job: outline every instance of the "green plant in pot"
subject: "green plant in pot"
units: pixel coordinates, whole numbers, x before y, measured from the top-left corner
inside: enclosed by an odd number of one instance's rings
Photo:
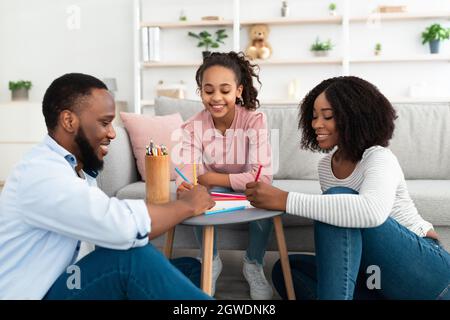
[[[228,36],[225,29],[220,29],[215,32],[215,38],[207,31],[203,31],[197,34],[192,32],[188,32],[188,35],[199,40],[197,47],[203,47],[205,48],[203,52],[202,51],[203,57],[204,59],[212,53],[208,50],[211,48],[217,48],[221,45],[219,44],[224,44],[223,39],[227,38]]]
[[[330,15],[331,15],[335,16],[336,14],[336,9],[337,7],[335,3],[330,3],[328,7],[328,8]]]
[[[13,101],[22,100],[28,100],[28,93],[32,86],[32,82],[30,81],[18,80],[20,81],[9,81],[9,90],[11,90],[12,95],[12,99]]]
[[[447,40],[450,38],[450,28],[445,28],[441,26],[442,25],[435,23],[437,24],[433,24],[426,28],[424,32],[422,32],[422,44],[429,43],[430,51],[430,53],[434,54],[439,53],[439,47],[440,41]]]
[[[314,54],[316,56],[320,57],[327,56],[329,52],[334,46],[331,42],[331,40],[323,41],[323,42],[318,38],[316,38],[315,42],[312,44],[310,49]]]
[[[382,47],[381,43],[376,43],[374,50],[374,54],[378,56],[379,55],[381,54]]]

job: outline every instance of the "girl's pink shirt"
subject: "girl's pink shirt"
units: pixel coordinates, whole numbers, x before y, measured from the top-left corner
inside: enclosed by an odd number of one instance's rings
[[[203,110],[188,120],[182,125],[183,137],[181,148],[179,152],[181,164],[177,164],[184,175],[193,183],[193,167],[194,159],[197,166],[197,176],[208,172],[229,174],[230,183],[233,190],[238,192],[245,191],[247,183],[254,181],[260,164],[263,166],[259,180],[266,183],[272,183],[272,174],[271,151],[269,140],[269,133],[265,114],[261,112],[248,110],[236,104],[234,119],[229,129],[223,134],[215,128],[212,116],[209,111]],[[181,184],[183,180],[179,175],[176,181],[177,186]]]

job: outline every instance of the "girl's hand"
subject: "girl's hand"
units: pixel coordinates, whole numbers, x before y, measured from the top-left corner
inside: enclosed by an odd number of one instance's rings
[[[245,195],[250,202],[254,207],[266,209],[271,210],[276,210],[285,211],[288,193],[273,186],[262,182],[251,182],[246,185]]]
[[[216,173],[212,172],[207,172],[202,175],[198,176],[197,180],[198,182],[198,184],[202,185],[208,189],[206,190],[210,190],[214,185],[213,184],[214,174]]]
[[[182,192],[191,190],[193,187],[193,185],[188,183],[184,181],[183,180],[182,184],[179,185],[176,192],[177,194],[177,199],[179,196],[181,192],[182,194]]]

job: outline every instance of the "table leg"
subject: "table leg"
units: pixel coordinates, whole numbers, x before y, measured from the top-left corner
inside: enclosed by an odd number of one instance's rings
[[[166,258],[170,259],[172,257],[173,241],[174,241],[175,227],[169,229],[166,234],[164,248],[163,247],[163,252]]]
[[[213,252],[214,230],[214,226],[203,226],[203,246],[202,269],[202,273],[201,286],[203,291],[209,295],[211,295],[212,291],[212,266]]]
[[[283,275],[284,277],[287,294],[289,300],[294,300],[296,299],[294,290],[293,286],[292,277],[287,250],[282,223],[281,216],[275,216],[273,219],[275,231],[279,252]]]

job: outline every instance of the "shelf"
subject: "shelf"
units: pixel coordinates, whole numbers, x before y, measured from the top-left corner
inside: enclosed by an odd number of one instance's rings
[[[326,16],[324,17],[314,17],[310,18],[306,17],[302,18],[272,18],[266,19],[248,20],[244,20],[240,21],[240,25],[246,26],[248,25],[259,24],[282,25],[310,24],[339,24],[343,21],[341,16]]]
[[[201,62],[200,60],[196,61],[192,60],[194,61],[178,61],[158,62],[143,62],[142,65],[143,68],[150,68],[169,67],[195,67],[200,66]]]
[[[450,96],[448,97],[394,97],[388,98],[391,103],[427,103],[450,102]]]
[[[393,56],[377,56],[362,58],[350,58],[350,63],[366,63],[389,62],[436,62],[434,61],[450,62],[450,56],[446,55],[432,54],[425,54],[423,55],[416,55],[408,56],[400,57],[402,56],[397,57]]]
[[[399,21],[406,20],[429,19],[450,19],[450,12],[443,13],[441,12],[436,12],[432,13],[375,13],[371,15],[363,16],[350,17],[350,22],[365,22],[369,20],[375,20],[379,18],[381,22],[382,21]]]
[[[326,57],[317,57],[315,58],[291,59],[281,59],[259,60],[252,60],[252,63],[255,63],[259,65],[284,65],[307,64],[342,64],[342,58]],[[166,62],[146,62],[142,63],[142,68],[172,67],[197,67],[201,65],[201,61],[171,61]]]
[[[166,28],[166,29],[170,28],[174,28],[197,27],[220,26],[232,26],[234,21],[230,20],[206,20],[204,21],[190,21],[168,22],[155,22],[151,23],[145,22],[141,22],[140,26],[143,27],[155,27]]]
[[[314,24],[340,24],[343,20],[342,16],[325,16],[321,17],[313,17],[281,18],[254,19],[250,20],[241,20],[239,25],[246,26],[256,24],[283,25]],[[350,17],[349,21],[358,23],[379,18],[382,21],[397,21],[423,19],[450,19],[450,12],[437,12],[433,13],[374,13],[371,15]],[[141,22],[141,27],[179,28],[192,27],[225,26],[233,26],[233,20],[207,20],[203,21],[199,21],[186,21],[164,22]]]
[[[379,56],[356,58],[350,58],[349,63],[370,63],[405,62],[450,62],[450,56],[446,55],[433,54],[422,54],[424,55],[402,56]],[[281,59],[259,60],[252,60],[252,63],[262,66],[267,65],[296,65],[319,64],[340,64],[344,61],[342,58],[330,57],[311,57],[313,58],[293,59]],[[197,61],[194,60],[190,61],[178,61],[156,62],[146,62],[142,63],[142,68],[178,67],[196,67],[200,66],[201,62],[200,60]]]

